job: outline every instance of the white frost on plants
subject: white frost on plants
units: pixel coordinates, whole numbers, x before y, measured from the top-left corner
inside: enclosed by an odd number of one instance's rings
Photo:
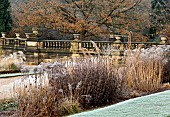
[[[170,45],[157,45],[159,46],[155,46],[148,48],[144,49],[143,47],[140,51],[141,51],[139,54],[140,59],[144,60],[148,61],[146,60],[152,59],[156,60],[160,60],[164,63],[166,64],[166,62],[170,61],[170,56],[169,58],[170,54]],[[138,50],[139,52],[139,49],[136,49],[132,50],[132,52],[130,56],[131,57],[133,58],[135,55]],[[128,55],[128,50],[126,50],[124,54],[127,55]]]

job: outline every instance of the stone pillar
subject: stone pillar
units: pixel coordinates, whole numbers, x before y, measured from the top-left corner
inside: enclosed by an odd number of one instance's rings
[[[26,42],[26,48],[33,51],[31,55],[33,55],[33,59],[32,57],[33,61],[30,63],[33,64],[39,64],[39,60],[40,56],[39,46],[38,37],[37,37],[39,33],[38,32],[38,31],[33,30],[33,33],[25,33],[27,39]]]
[[[71,42],[71,46],[70,50],[72,53],[72,57],[79,57],[81,55],[78,54],[79,48],[79,42],[80,34],[73,34],[74,38],[75,39]]]
[[[119,47],[119,50],[122,51],[124,50],[124,46],[121,40],[122,38],[122,36],[120,35],[116,35],[115,38],[116,39],[115,43],[120,43],[116,45],[120,46]]]
[[[1,40],[1,44],[2,46],[5,45],[6,41],[5,38],[6,40],[6,32],[1,32],[1,36],[2,35],[0,42]]]
[[[116,40],[114,43],[113,47],[115,48],[115,52],[113,58],[115,59],[115,63],[118,64],[120,63],[122,59],[121,54],[121,53],[123,50],[123,44],[121,44],[121,35],[116,35],[114,36]]]
[[[121,45],[122,45],[121,42],[121,35],[115,35],[115,37],[116,41],[115,41],[113,46],[115,50],[117,50],[115,53],[115,55],[119,56],[120,54],[121,48],[122,50]]]
[[[6,42],[5,43],[6,39],[5,41],[6,37],[6,32],[1,32],[2,37],[0,39],[0,55],[4,54],[3,53],[2,48],[4,46]]]
[[[15,44],[15,48],[18,49],[19,45],[20,33],[15,33],[16,37]]]

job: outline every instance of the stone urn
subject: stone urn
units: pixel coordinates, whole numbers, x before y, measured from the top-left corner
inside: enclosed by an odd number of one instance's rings
[[[32,31],[35,36],[38,36],[39,34],[39,28],[35,27],[34,28],[33,26]]]
[[[165,36],[161,36],[160,40],[161,39],[160,45],[161,44],[166,44],[167,38]]]
[[[112,34],[110,34],[109,38],[112,39],[114,38],[114,35]]]
[[[39,34],[38,30],[33,30],[33,34],[38,35]]]
[[[6,38],[6,32],[1,32],[2,38]]]
[[[16,37],[16,38],[20,38],[20,33],[15,33]]]
[[[121,35],[114,35],[114,36],[116,40],[115,42],[117,43],[121,43]]]
[[[73,34],[74,40],[79,40],[80,36],[80,34]]]
[[[25,33],[26,37],[26,38],[30,38],[30,37],[32,33]]]

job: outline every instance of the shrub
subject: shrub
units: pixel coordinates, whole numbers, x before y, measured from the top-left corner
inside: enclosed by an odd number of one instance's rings
[[[25,116],[29,115],[34,116],[61,116],[76,113],[82,110],[82,109],[97,106],[105,105],[112,102],[116,98],[120,95],[119,91],[121,87],[122,80],[118,79],[116,76],[116,69],[113,64],[111,58],[81,58],[83,59],[69,60],[62,64],[57,62],[51,63],[42,63],[34,70],[35,74],[35,79],[34,84],[23,85],[25,88],[22,87],[19,93],[18,98],[18,116]],[[42,81],[46,76],[49,81],[47,88],[43,85]]]
[[[70,59],[58,62],[48,63],[42,63],[34,69],[35,75],[33,76],[29,76],[29,79],[35,79],[28,84],[22,84],[21,90],[19,90],[18,101],[18,115],[21,116],[62,116],[76,113],[84,109],[99,106],[105,105],[112,102],[116,99],[126,96],[130,99],[130,96],[140,96],[139,92],[149,92],[154,91],[160,88],[162,84],[163,79],[166,75],[164,71],[168,63],[169,66],[169,58],[161,55],[157,56],[158,52],[153,53],[152,48],[145,50],[144,49],[139,48],[135,50],[129,50],[126,59],[125,64],[121,66],[115,66],[113,58],[108,56],[106,57],[99,57]],[[151,52],[149,54],[148,50]]]
[[[118,89],[122,87],[120,85],[122,81],[117,76],[116,67],[115,69],[114,62],[113,63],[112,58],[108,57],[104,58],[105,57],[100,57],[98,58],[92,58],[82,59],[78,61],[73,65],[72,66],[68,66],[68,70],[70,78],[70,80],[73,92],[73,95],[79,95],[79,98],[81,103],[84,107],[87,104],[93,106],[98,106],[104,104],[111,103],[114,99],[118,97],[119,93],[118,94]]]
[[[143,60],[153,60],[160,61],[162,65],[163,69],[162,67],[163,70],[162,71],[162,76],[161,81],[162,83],[169,82],[170,82],[170,68],[169,70],[170,66],[170,45],[160,45],[158,46],[154,46],[150,48],[144,49],[142,49],[140,56]]]
[[[124,74],[126,81],[127,79],[128,86],[132,88],[137,90],[146,91],[146,92],[156,90],[160,88],[165,79],[169,79],[169,72],[167,74],[168,69],[167,65],[168,67],[170,64],[170,60],[168,56],[167,58],[167,54],[168,52],[169,54],[170,50],[169,46],[155,46],[150,48],[144,49],[139,48],[134,50],[130,50],[126,51],[127,56],[126,59],[126,68]]]
[[[7,56],[4,55],[0,56],[1,61],[0,64],[0,71],[3,71],[8,70],[6,71],[11,70],[19,70],[24,62],[25,58],[26,59],[24,54],[22,53],[24,52],[19,51],[18,52],[14,52],[14,53]]]

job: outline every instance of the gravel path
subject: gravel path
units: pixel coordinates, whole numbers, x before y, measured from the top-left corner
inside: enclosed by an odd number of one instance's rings
[[[92,111],[84,112],[70,116],[68,117],[165,117],[170,116],[170,90],[168,90],[166,91],[141,97],[128,100],[123,102],[103,108],[97,109]]]
[[[16,93],[17,90],[21,88],[21,89],[26,86],[29,87],[31,83],[31,86],[35,85],[39,86],[37,85],[40,85],[40,83],[43,85],[48,85],[48,80],[47,76],[35,78],[35,75],[29,75],[29,77],[22,76],[7,78],[0,78],[0,99],[8,98],[12,98],[15,97]],[[15,91],[14,89],[15,86]],[[36,80],[36,84],[35,82]]]
[[[15,82],[19,79],[23,77],[21,76],[17,77],[5,78],[1,78],[0,81],[0,99],[9,98],[13,97],[13,89],[12,91],[13,87],[14,82]]]
[[[18,79],[22,77],[23,76],[20,76],[18,77],[5,78],[0,78],[0,87],[4,85],[8,85],[9,83],[13,82]]]

